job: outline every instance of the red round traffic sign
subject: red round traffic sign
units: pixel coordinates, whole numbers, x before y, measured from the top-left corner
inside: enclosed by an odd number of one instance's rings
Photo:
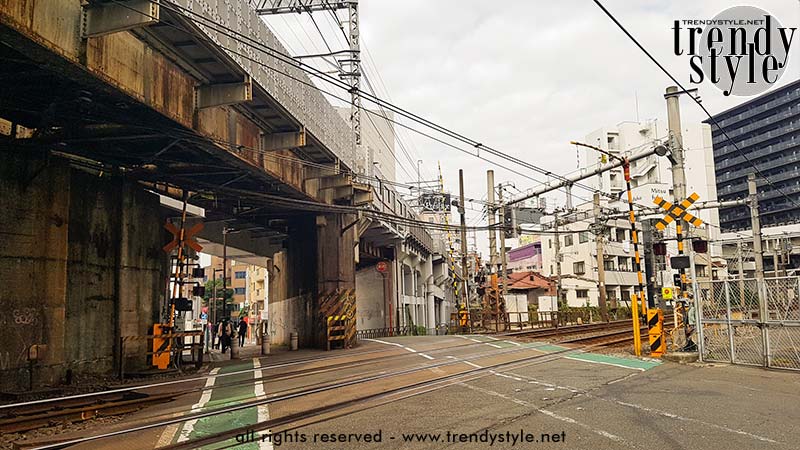
[[[376,270],[381,273],[385,273],[388,269],[388,263],[385,261],[379,261],[376,265]]]

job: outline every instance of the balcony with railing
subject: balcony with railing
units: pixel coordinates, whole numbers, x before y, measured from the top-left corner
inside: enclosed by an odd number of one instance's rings
[[[776,144],[771,144],[766,147],[754,151],[747,149],[748,150],[741,150],[745,153],[744,157],[737,152],[730,157],[715,155],[715,160],[719,162],[715,166],[716,171],[742,164],[749,164],[763,157],[783,152],[796,147],[800,149],[800,140],[795,140],[789,139]]]
[[[734,124],[758,115],[771,109],[779,107],[786,104],[796,104],[800,97],[800,93],[796,91],[789,91],[789,95],[782,95],[764,104],[757,106],[748,108],[741,112],[735,115],[726,117],[718,121],[719,125],[724,128],[728,127]]]

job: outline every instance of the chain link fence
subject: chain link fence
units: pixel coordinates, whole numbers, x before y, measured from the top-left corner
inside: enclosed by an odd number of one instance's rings
[[[755,279],[743,279],[721,280],[698,283],[699,339],[702,360],[800,370],[800,277],[765,278],[761,284]]]

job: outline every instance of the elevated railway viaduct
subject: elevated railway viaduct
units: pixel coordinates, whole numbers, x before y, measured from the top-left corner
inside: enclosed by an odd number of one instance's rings
[[[366,230],[365,219],[344,208],[372,203],[372,190],[349,175],[363,164],[352,140],[349,127],[300,68],[262,46],[286,53],[277,39],[246,3],[209,0],[94,0],[4,0],[0,2],[0,113],[5,129],[0,139],[0,279],[1,321],[7,337],[0,351],[0,389],[28,383],[30,346],[43,345],[46,349],[34,365],[35,385],[62,382],[68,373],[111,371],[120,356],[140,365],[145,344],[126,346],[123,356],[117,343],[120,336],[150,334],[154,322],[164,319],[169,262],[161,247],[171,238],[162,225],[178,214],[162,205],[161,195],[183,200],[204,209],[205,239],[219,241],[222,226],[243,230],[237,238],[254,254],[271,257],[280,251],[281,266],[274,282],[282,298],[305,298],[311,301],[285,309],[299,327],[301,345],[320,345],[321,324],[315,315],[316,301],[322,294],[354,289],[358,234]]]

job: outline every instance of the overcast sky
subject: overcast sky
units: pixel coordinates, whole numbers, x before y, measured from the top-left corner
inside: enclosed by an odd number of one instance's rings
[[[577,168],[576,149],[567,142],[580,139],[596,129],[636,118],[636,96],[640,119],[665,119],[664,89],[672,83],[655,67],[591,0],[513,0],[502,2],[463,0],[360,0],[362,41],[374,61],[373,67],[362,47],[362,59],[367,59],[367,73],[376,85],[384,84],[393,103],[480,142],[557,173],[567,173]],[[687,87],[690,73],[687,57],[673,55],[673,21],[677,19],[710,19],[733,3],[726,0],[605,0],[606,7]],[[402,132],[406,142],[424,163],[423,178],[435,177],[437,160],[441,163],[447,187],[456,194],[458,168],[465,169],[467,197],[482,198],[486,191],[485,173],[489,164],[419,136]],[[295,53],[325,50],[312,23],[298,15],[268,21]],[[751,0],[746,3],[767,10],[786,27],[800,27],[800,3],[796,0]],[[714,114],[748,99],[740,97],[724,97],[716,87],[707,82],[699,86],[703,103]],[[779,84],[800,79],[800,34],[792,47],[790,63]],[[343,36],[334,34],[331,18],[319,13],[314,17],[332,45],[343,48]],[[524,190],[538,183],[496,167],[496,182],[509,181]],[[696,106],[685,99],[682,103],[684,123],[701,121],[704,116]],[[411,173],[417,169],[401,155],[397,156]],[[519,169],[539,181],[545,181],[542,175]],[[398,169],[398,179],[409,182],[405,171]],[[590,197],[586,192],[575,190],[578,195]]]

